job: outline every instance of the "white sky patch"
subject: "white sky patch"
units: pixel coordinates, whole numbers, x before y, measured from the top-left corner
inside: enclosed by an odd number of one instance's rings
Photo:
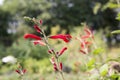
[[[2,5],[4,0],[0,0],[0,5]]]

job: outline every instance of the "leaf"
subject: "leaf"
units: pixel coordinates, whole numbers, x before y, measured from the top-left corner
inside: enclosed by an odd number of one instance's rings
[[[120,34],[120,30],[116,30],[114,31],[110,32],[113,34]]]
[[[32,20],[30,17],[24,16],[24,18],[27,22],[27,20],[30,21]]]
[[[96,3],[93,9],[93,13],[96,14],[97,14],[100,8],[101,8],[101,4],[100,3]]]
[[[93,58],[89,60],[87,64],[88,68],[90,69],[94,67],[95,59],[94,60]]]
[[[116,19],[120,21],[120,13],[118,13]]]
[[[120,57],[115,57],[117,58],[109,58],[108,57],[107,62],[112,61],[120,62]]]
[[[105,51],[103,50],[105,49],[99,48],[98,48],[94,50],[93,53],[94,54],[99,54]]]
[[[119,77],[120,75],[116,74],[114,74],[110,76],[112,79],[115,79]]]
[[[107,75],[108,71],[108,64],[104,64],[101,68],[100,66],[100,75],[103,76]]]

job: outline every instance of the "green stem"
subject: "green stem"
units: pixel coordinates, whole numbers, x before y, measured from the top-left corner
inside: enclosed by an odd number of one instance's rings
[[[48,49],[51,50],[54,48],[51,48],[48,42],[47,36],[45,34],[44,30],[42,28],[42,32],[44,39],[44,40]],[[58,56],[57,56],[55,51],[53,51],[54,56],[55,56],[57,67],[59,67],[59,63]],[[61,69],[58,70],[62,78],[62,80],[65,80],[63,74],[62,70],[61,72],[60,70]]]

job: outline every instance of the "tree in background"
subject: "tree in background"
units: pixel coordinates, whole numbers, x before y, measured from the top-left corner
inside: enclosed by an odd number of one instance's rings
[[[7,30],[9,29],[10,34],[15,33],[17,32],[15,31],[18,27],[23,27],[21,31],[25,30],[24,32],[29,29],[26,29],[27,26],[23,20],[24,15],[25,16],[28,16],[33,18],[34,17],[39,19],[43,19],[44,22],[43,25],[46,25],[47,30],[47,34],[50,34],[50,29],[51,27],[56,25],[60,25],[60,27],[65,29],[69,32],[70,29],[73,29],[74,26],[79,26],[81,22],[85,22],[89,25],[94,29],[98,29],[108,27],[110,27],[110,29],[117,29],[118,27],[117,28],[118,23],[115,19],[116,14],[115,13],[112,9],[108,8],[104,9],[104,7],[103,6],[107,4],[108,0],[91,0],[93,1],[87,0],[39,0],[18,0],[20,1],[14,0],[4,0],[4,3],[0,10],[2,10],[0,14],[2,15],[6,15],[2,18],[0,18],[1,19],[1,23],[0,26],[2,26],[2,27],[6,25],[7,26],[1,29],[2,36],[7,36],[8,34]],[[33,23],[28,23],[28,25],[31,25]],[[13,29],[14,26],[15,30]],[[21,33],[23,33],[22,31]]]

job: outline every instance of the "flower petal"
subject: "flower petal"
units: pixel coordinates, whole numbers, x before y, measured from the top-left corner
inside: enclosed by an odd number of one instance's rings
[[[25,74],[27,71],[28,70],[24,69],[21,71]]]
[[[20,71],[18,70],[14,70],[19,74],[20,74]]]
[[[26,39],[30,38],[38,40],[42,40],[42,38],[33,34],[25,34],[24,37]]]
[[[83,50],[80,50],[81,53],[85,54],[87,53]]]
[[[72,36],[68,34],[66,35],[62,34],[58,34],[58,35],[51,36],[48,38],[55,39],[61,39],[67,43],[68,42],[69,42],[72,37],[70,37]]]
[[[60,70],[64,69],[63,68],[63,65],[61,61],[59,64]]]
[[[34,27],[37,32],[41,32],[41,29],[37,26],[39,25],[35,24]]]
[[[35,40],[33,41],[32,41],[34,45],[41,44],[39,45],[44,46],[47,45],[43,42],[39,40]]]
[[[39,21],[40,23],[41,26],[43,22],[42,20]]]
[[[59,53],[59,56],[63,54],[66,49],[67,51],[67,47],[64,47],[64,49],[63,47]]]

